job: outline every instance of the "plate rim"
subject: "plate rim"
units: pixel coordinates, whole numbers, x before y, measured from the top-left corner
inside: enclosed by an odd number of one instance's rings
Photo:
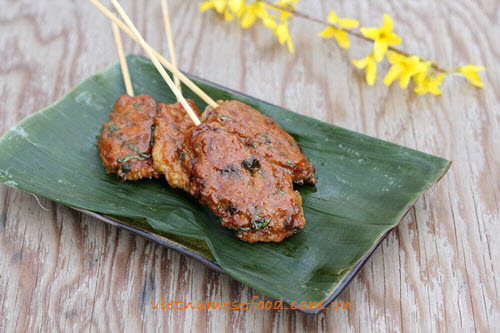
[[[212,269],[220,273],[228,274],[217,264],[189,249],[176,243],[165,237],[161,237],[153,233],[149,233],[121,222],[114,220],[99,213],[74,207],[66,206],[77,211],[97,219],[115,227],[134,233],[168,248],[175,250],[183,254],[198,260]],[[340,294],[352,281],[371,256],[390,233],[398,227],[400,223],[408,213],[415,205],[415,201],[402,216],[397,225],[386,231],[379,239],[372,248],[365,252],[365,254],[353,267],[349,272],[332,290],[326,300],[321,302],[323,307],[301,309],[299,308],[293,309],[288,307],[288,310],[296,310],[311,315],[315,315],[319,314],[325,310],[327,306],[323,306],[335,300]],[[265,296],[274,299],[273,297],[263,294]],[[246,284],[231,277],[240,283]],[[289,305],[289,303],[283,302]]]

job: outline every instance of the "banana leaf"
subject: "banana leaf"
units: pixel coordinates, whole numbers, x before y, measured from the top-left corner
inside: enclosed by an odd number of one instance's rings
[[[216,217],[183,191],[170,188],[164,180],[148,180],[121,183],[112,175],[107,175],[100,161],[96,147],[96,138],[117,97],[125,93],[119,65],[115,64],[86,79],[55,104],[30,116],[8,131],[0,140],[0,182],[80,210],[180,250],[224,272],[264,294],[287,302],[328,302],[337,295],[359,269],[387,233],[394,228],[417,199],[446,173],[451,163],[447,160],[354,132],[298,114],[203,80],[190,77],[215,100],[238,99],[271,117],[300,143],[305,155],[316,165],[318,184],[296,187],[301,192],[307,225],[304,230],[280,243],[259,243],[251,245],[238,240],[230,231],[221,227]],[[150,94],[157,102],[174,103],[175,98],[148,59],[130,54],[127,58],[136,94]],[[194,100],[201,111],[207,105],[184,86],[185,96]],[[313,308],[304,310],[314,314],[322,310]]]

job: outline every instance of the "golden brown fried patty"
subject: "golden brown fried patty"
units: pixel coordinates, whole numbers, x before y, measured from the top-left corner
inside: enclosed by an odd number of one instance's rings
[[[253,149],[255,153],[263,157],[271,163],[279,166],[291,175],[294,182],[298,184],[305,184],[303,183],[315,184],[314,167],[302,153],[299,146],[293,137],[279,127],[273,120],[247,105],[239,101],[234,100],[221,103],[219,107],[212,109],[208,108],[203,114],[203,118],[206,123],[216,122],[222,125],[231,133],[238,135],[243,141],[245,145]]]
[[[221,218],[221,225],[237,231],[237,237],[244,241],[251,243],[260,241],[267,242],[279,242],[306,226],[302,210],[301,198],[298,192],[294,191],[291,176],[279,167],[256,154],[255,150],[242,142],[238,136],[229,132],[217,122],[207,124],[203,123],[195,128],[186,136],[185,145],[187,149],[184,164],[191,172],[191,183],[190,194],[198,198],[200,202],[206,204],[213,213]]]
[[[183,149],[185,134],[195,126],[180,103],[167,105],[165,104],[159,104],[157,110],[157,114],[153,121],[155,127],[154,134],[154,144],[152,152],[155,169],[164,174],[167,181],[171,186],[181,188],[188,191],[190,183],[190,175],[187,170],[183,167],[182,162],[185,158],[185,153]],[[201,115],[192,100],[187,100],[191,107],[198,117]]]
[[[151,144],[150,144],[153,119],[156,112],[156,103],[152,97],[145,95],[134,97],[123,95],[117,99],[109,116],[110,120],[102,126],[101,134],[97,142],[99,153],[103,164],[106,169],[107,173],[114,173],[122,180],[135,180],[143,178],[158,178],[160,174],[154,169],[151,157]]]

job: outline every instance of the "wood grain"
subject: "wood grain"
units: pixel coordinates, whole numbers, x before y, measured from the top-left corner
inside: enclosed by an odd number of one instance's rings
[[[384,241],[339,299],[354,304],[354,310],[329,310],[315,317],[284,310],[263,312],[210,310],[152,310],[150,303],[160,299],[188,301],[249,301],[254,296],[269,299],[223,274],[212,271],[199,262],[40,197],[43,210],[32,195],[0,185],[0,331],[222,331],[446,331],[495,331],[500,323],[500,110],[500,43],[499,1],[491,0],[472,2],[463,0],[451,1],[301,1],[298,8],[318,18],[334,8],[340,16],[359,18],[365,26],[379,26],[383,12],[393,16],[396,30],[403,38],[403,49],[429,59],[436,59],[445,67],[471,63],[486,65],[485,89],[477,90],[459,78],[446,80],[441,97],[417,96],[395,85],[387,89],[380,81],[370,88],[364,83],[363,75],[350,65],[351,58],[360,58],[368,52],[371,45],[353,38],[351,51],[343,52],[331,41],[312,37],[324,27],[296,18],[290,25],[297,53],[291,55],[277,43],[267,30],[258,27],[244,31],[212,14],[200,15],[197,1],[169,1],[179,67],[196,75],[318,119],[453,160],[452,168],[441,182],[420,199],[398,228]],[[33,112],[58,100],[83,78],[117,60],[109,22],[86,1],[54,1],[0,0],[0,134]],[[121,1],[146,38],[155,47],[167,52],[159,1],[128,1]],[[127,38],[123,40],[127,52],[140,53],[140,48]]]

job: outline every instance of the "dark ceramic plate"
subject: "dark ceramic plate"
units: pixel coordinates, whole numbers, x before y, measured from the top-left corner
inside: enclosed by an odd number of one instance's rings
[[[451,163],[447,160],[350,131],[298,114],[203,80],[192,77],[195,82],[215,100],[238,99],[270,116],[299,142],[305,154],[316,165],[318,181],[316,185],[297,187],[301,194],[307,224],[304,230],[278,244],[247,244],[238,240],[230,231],[221,227],[214,215],[182,191],[172,189],[163,181],[120,182],[104,172],[95,145],[95,140],[117,97],[125,93],[119,66],[115,65],[86,79],[55,104],[30,116],[6,133],[0,140],[0,182],[81,210],[106,222],[134,232],[191,256],[271,297],[288,302],[329,302],[340,293],[391,229],[395,227],[418,198],[445,174]],[[136,94],[149,94],[159,102],[174,103],[175,98],[149,61],[139,56],[127,56]],[[193,99],[202,111],[206,105],[184,87],[186,97]],[[304,310],[309,313],[321,312],[319,308]]]

